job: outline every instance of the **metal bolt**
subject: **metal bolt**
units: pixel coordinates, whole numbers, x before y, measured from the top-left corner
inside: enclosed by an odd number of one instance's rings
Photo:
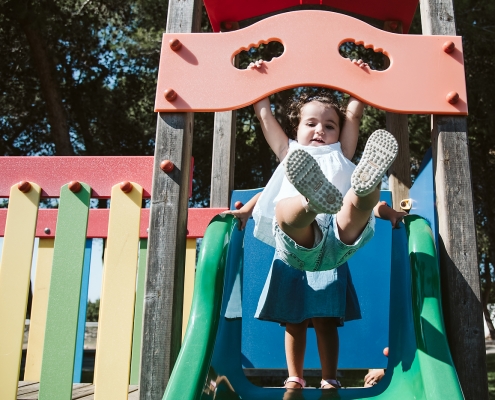
[[[24,193],[28,193],[30,191],[31,187],[31,186],[30,182],[26,181],[20,181],[17,185],[18,189],[22,192]]]
[[[175,166],[174,165],[172,161],[168,160],[164,160],[160,163],[160,167],[165,173],[169,173],[172,172]]]
[[[169,42],[170,48],[174,51],[179,51],[182,46],[182,44],[178,39],[174,38],[176,39],[171,39]]]
[[[74,193],[76,193],[80,191],[82,187],[80,183],[81,182],[75,181],[70,181],[68,185],[69,190],[73,192]]]
[[[124,181],[120,183],[120,188],[124,193],[128,193],[132,191],[133,187],[132,183],[128,181]]]
[[[165,99],[170,102],[172,102],[177,98],[177,94],[173,89],[169,88],[164,91],[164,93]]]
[[[46,227],[45,229],[44,227],[44,233],[46,234],[50,234],[51,232],[50,228]]]
[[[443,45],[442,47],[444,52],[448,53],[452,53],[455,49],[455,43],[451,41],[446,41]]]
[[[447,94],[446,99],[450,104],[455,104],[457,103],[459,99],[459,95],[457,92],[453,91],[452,91]]]

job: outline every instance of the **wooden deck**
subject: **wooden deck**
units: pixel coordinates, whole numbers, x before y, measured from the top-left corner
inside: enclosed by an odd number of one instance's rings
[[[20,381],[18,388],[17,400],[38,400],[39,385],[40,386],[38,382],[34,382]],[[90,400],[94,399],[94,385],[89,383],[78,383],[73,385],[72,398],[74,400],[76,399],[81,400]],[[139,400],[139,390],[137,385],[130,385],[129,387],[129,391],[128,400]]]

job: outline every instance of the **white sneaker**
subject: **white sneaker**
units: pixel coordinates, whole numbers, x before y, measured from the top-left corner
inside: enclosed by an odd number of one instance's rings
[[[325,176],[314,158],[308,153],[301,149],[297,149],[288,154],[285,163],[285,169],[287,178],[294,186],[307,200],[308,204],[305,208],[318,214],[335,214],[341,209],[343,202],[342,194]]]
[[[396,140],[392,134],[384,130],[376,130],[369,138],[367,142],[361,159],[353,173],[351,179],[351,186],[357,196],[362,197],[367,195],[372,192],[381,182],[384,175],[395,159],[398,153],[398,145]]]

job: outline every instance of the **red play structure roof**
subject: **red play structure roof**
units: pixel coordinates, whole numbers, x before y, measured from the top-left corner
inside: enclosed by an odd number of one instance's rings
[[[398,21],[402,22],[403,28],[403,32],[407,34],[418,4],[418,0],[203,0],[207,11],[214,31],[216,32],[220,31],[220,23],[228,21],[240,21],[285,9],[291,8],[295,8],[307,5],[321,5],[348,13],[359,15],[383,21]]]

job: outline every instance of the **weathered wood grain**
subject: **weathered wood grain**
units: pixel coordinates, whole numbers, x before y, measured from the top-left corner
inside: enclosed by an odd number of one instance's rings
[[[180,348],[181,340],[186,231],[187,223],[188,189],[191,160],[193,124],[193,113],[177,113],[167,114],[159,113],[156,136],[151,205],[144,313],[140,384],[140,399],[155,400],[161,399]],[[195,32],[199,30],[202,4],[199,0],[170,0],[169,5],[167,27],[167,32]],[[166,159],[171,160],[175,166],[173,172],[165,173],[160,169],[160,162]]]
[[[386,129],[393,134],[397,141],[399,146],[399,154],[389,170],[389,188],[392,193],[392,207],[396,210],[400,211],[400,201],[409,197],[409,190],[411,186],[410,163],[409,137],[408,126],[408,116],[405,114],[398,114],[386,112]]]
[[[467,122],[465,117],[432,116],[432,142],[439,229],[439,247],[443,304],[446,329],[453,359],[466,400],[488,400],[488,389],[482,308],[480,300],[480,282],[478,264],[472,190],[467,131]],[[452,0],[420,0],[423,35],[433,35],[456,34],[453,4]]]
[[[223,112],[215,113],[212,161],[212,170],[210,200],[210,207],[229,207],[230,203],[230,194],[233,189],[234,181],[235,145],[236,119],[236,111]]]

